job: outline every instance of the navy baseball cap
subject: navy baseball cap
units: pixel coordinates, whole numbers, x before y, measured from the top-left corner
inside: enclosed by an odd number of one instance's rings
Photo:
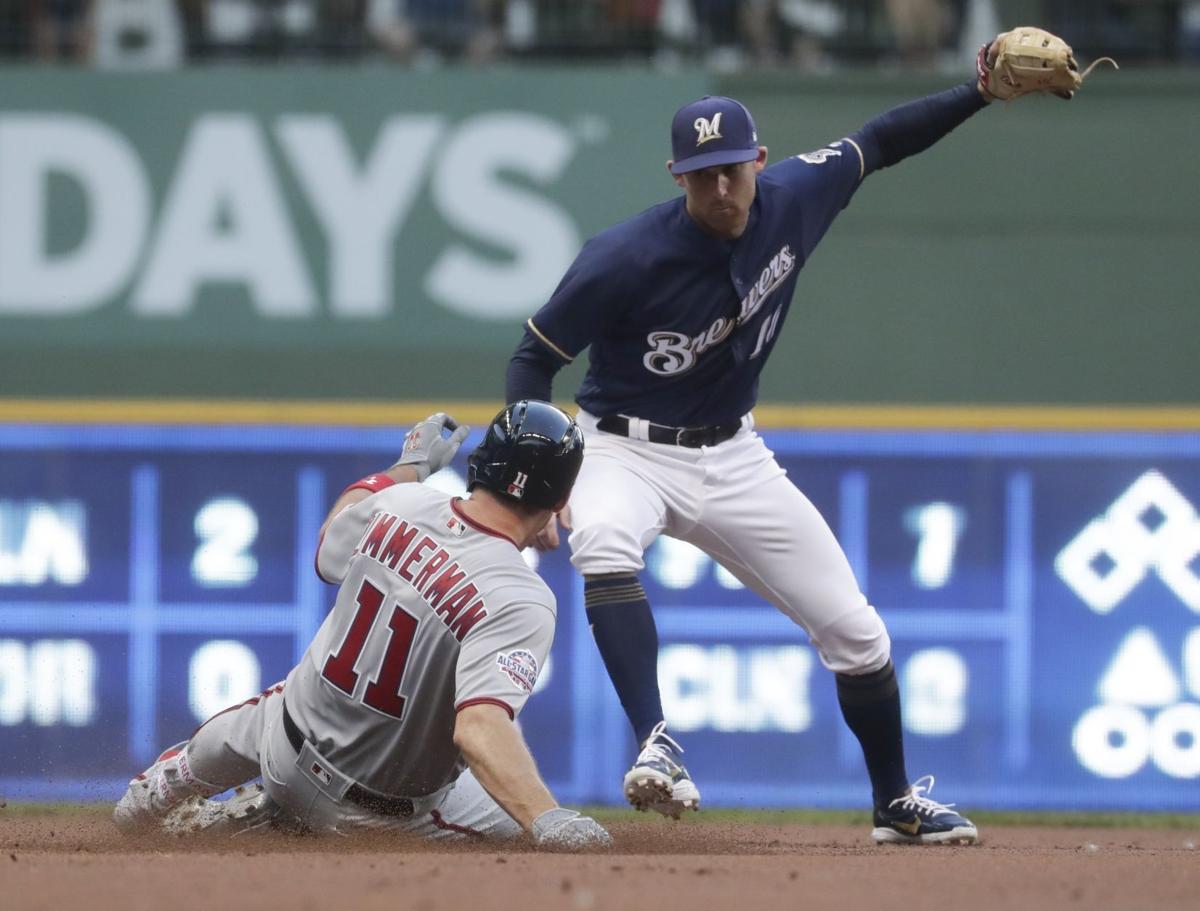
[[[671,127],[673,160],[670,170],[674,174],[681,174],[712,166],[745,162],[757,159],[759,146],[754,121],[748,109],[738,101],[724,96],[706,96],[679,109],[674,116]]]

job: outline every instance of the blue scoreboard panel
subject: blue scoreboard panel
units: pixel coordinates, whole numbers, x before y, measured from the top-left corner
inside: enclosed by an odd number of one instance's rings
[[[1200,810],[1200,438],[1190,433],[764,432],[791,477],[825,515],[889,628],[902,687],[910,774],[937,774],[938,792],[968,808],[1104,808]],[[333,497],[348,483],[391,462],[402,437],[390,430],[331,428],[11,425],[0,427],[0,792],[17,799],[111,798],[165,746],[183,739],[206,717],[283,679],[331,606],[333,593],[311,568],[318,527]],[[659,671],[668,723],[682,740],[708,806],[863,806],[869,793],[858,747],[840,720],[832,678],[801,632],[695,548],[663,538],[648,551],[644,582],[656,611],[662,642]],[[564,549],[533,560],[559,598],[559,628],[549,664],[521,721],[548,782],[565,802],[620,802],[619,781],[635,747],[583,620],[582,589]],[[451,495],[462,490],[462,458],[432,480]]]

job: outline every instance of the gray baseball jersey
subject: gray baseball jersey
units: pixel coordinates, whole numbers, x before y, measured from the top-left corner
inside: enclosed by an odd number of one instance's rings
[[[458,502],[431,488],[410,483],[391,486],[343,510],[330,524],[317,550],[317,571],[325,581],[341,584],[336,602],[299,665],[289,675],[285,689],[288,712],[319,751],[344,774],[385,795],[418,796],[432,793],[457,778],[465,764],[452,738],[457,710],[476,703],[495,703],[515,718],[525,703],[546,660],[554,636],[556,601],[546,584],[526,565],[514,541],[465,517]]]

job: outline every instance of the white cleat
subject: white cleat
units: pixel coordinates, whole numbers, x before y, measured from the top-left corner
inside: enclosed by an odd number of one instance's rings
[[[683,752],[679,744],[665,733],[665,722],[659,722],[647,739],[633,766],[626,774],[623,781],[623,791],[630,804],[639,811],[651,811],[678,820],[686,810],[699,811],[700,794],[689,774],[678,758]]]
[[[191,835],[203,833],[215,833],[232,835],[254,828],[268,820],[274,806],[261,784],[255,783],[236,788],[233,795],[225,801],[208,800],[198,796],[187,799],[167,814],[161,821],[161,828],[170,835]]]
[[[168,787],[162,772],[167,763],[179,755],[186,745],[186,741],[164,751],[151,767],[131,780],[127,789],[114,808],[113,821],[122,832],[131,833],[156,827],[163,819],[180,801]]]

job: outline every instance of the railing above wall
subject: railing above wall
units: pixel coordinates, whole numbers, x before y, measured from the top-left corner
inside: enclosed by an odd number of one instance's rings
[[[7,3],[0,6],[0,57],[113,68],[158,68],[233,60],[378,60],[426,68],[449,62],[644,60],[667,66],[699,62],[723,72],[764,67],[825,71],[848,65],[875,64],[929,69],[948,65],[997,30],[1019,24],[1037,24],[1064,35],[1084,57],[1112,53],[1128,61],[1185,62],[1200,60],[1200,4],[1186,0],[931,0],[894,5],[886,0],[761,0],[751,3],[686,0],[364,0],[338,3],[298,0],[78,0],[74,2]]]

